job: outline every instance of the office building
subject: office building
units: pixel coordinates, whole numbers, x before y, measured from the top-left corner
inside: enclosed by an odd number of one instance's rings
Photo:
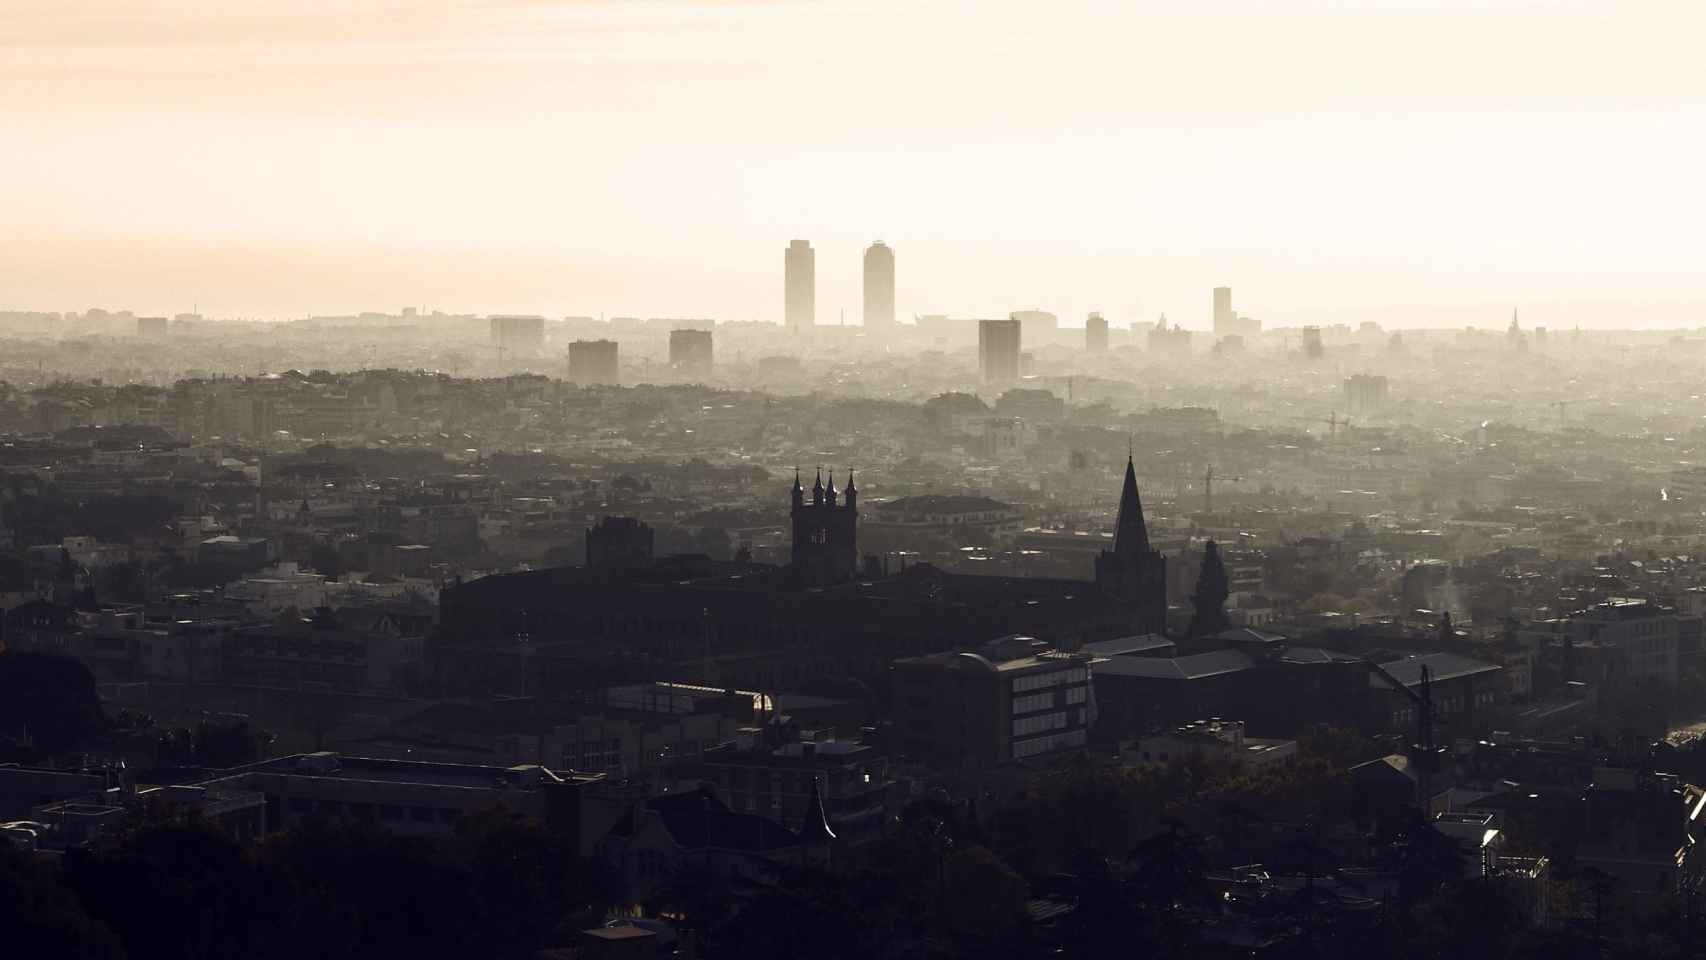
[[[1388,378],[1384,376],[1363,374],[1357,374],[1346,379],[1343,384],[1344,395],[1348,407],[1352,413],[1369,413],[1379,410],[1386,404],[1389,387]]]
[[[1216,337],[1230,335],[1237,332],[1234,328],[1236,324],[1236,316],[1232,309],[1231,287],[1216,287],[1213,291],[1213,331]]]
[[[792,240],[785,253],[785,325],[791,330],[809,329],[815,325],[815,252],[807,240]]]
[[[1109,341],[1109,324],[1100,313],[1091,313],[1086,322],[1086,351],[1093,353],[1107,352]]]
[[[672,330],[669,339],[669,363],[678,375],[689,376],[709,376],[713,367],[713,333],[707,330]]]
[[[868,248],[864,256],[863,310],[863,323],[868,332],[885,331],[895,325],[895,261],[893,251],[879,240]]]
[[[537,316],[492,316],[490,322],[491,339],[501,356],[513,358],[535,356],[540,353],[544,345],[544,318]]]
[[[1238,314],[1232,309],[1231,287],[1216,287],[1213,292],[1213,333],[1218,338],[1237,336],[1252,340],[1262,331],[1259,320]]]
[[[1020,374],[1021,322],[1017,319],[1002,320],[980,320],[978,324],[980,372],[983,382],[991,384],[1009,383],[1018,379]]]
[[[569,380],[577,384],[617,384],[619,380],[618,370],[619,346],[615,340],[576,340],[570,344],[568,356]]]
[[[136,317],[137,335],[141,337],[154,338],[166,337],[168,330],[168,318],[161,316]]]
[[[985,644],[973,652],[946,652],[894,661],[892,672],[896,724],[904,752],[912,759],[932,762],[944,768],[988,768],[1013,761],[1032,760],[1083,749],[1096,716],[1090,681],[1091,655],[1064,652],[1031,637],[1014,635]]]

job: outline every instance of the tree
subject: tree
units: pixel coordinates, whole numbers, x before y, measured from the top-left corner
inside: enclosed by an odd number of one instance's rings
[[[975,846],[953,853],[946,861],[947,884],[943,907],[945,920],[950,930],[962,935],[998,940],[1015,932],[1026,919],[1027,886],[1022,878],[986,848]]]
[[[600,863],[580,858],[568,838],[548,832],[536,822],[497,812],[466,817],[457,826],[472,873],[474,923],[488,932],[482,943],[491,956],[526,957],[549,945],[549,936],[565,919],[579,918],[577,929],[597,921],[603,909],[620,898],[620,882]]]
[[[1229,582],[1217,543],[1211,540],[1207,542],[1195,592],[1192,596],[1194,612],[1189,631],[1192,637],[1210,636],[1227,629],[1228,623],[1225,607],[1229,593]]]
[[[0,729],[6,732],[23,731],[41,752],[51,755],[67,752],[103,730],[106,724],[93,676],[85,665],[73,658],[57,653],[38,651],[0,652]]]
[[[471,872],[429,841],[387,833],[367,825],[331,825],[315,823],[263,841],[256,854],[262,874],[261,927],[266,933],[249,956],[258,960],[297,960],[305,956],[333,958],[407,957],[452,960],[490,953],[481,949],[486,931],[470,923],[469,906],[475,900]]]
[[[65,860],[65,879],[93,915],[111,925],[132,960],[196,960],[250,955],[256,915],[256,877],[252,864],[239,844],[206,824],[194,822],[146,823],[111,846],[73,850]]]
[[[46,957],[85,958],[89,960],[119,960],[125,955],[120,942],[107,925],[90,916],[74,894],[61,883],[55,873],[8,844],[0,846],[0,930],[4,930],[8,950],[21,957]]]

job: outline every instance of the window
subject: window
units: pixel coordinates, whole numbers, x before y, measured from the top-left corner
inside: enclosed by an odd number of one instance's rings
[[[410,819],[415,822],[431,822],[434,818],[434,812],[432,808],[428,807],[420,807],[411,807],[409,811]]]
[[[1086,702],[1087,696],[1087,687],[1083,686],[1079,686],[1068,689],[1066,699],[1067,704],[1081,704]]]
[[[1035,712],[1052,708],[1055,700],[1053,692],[1049,692],[1014,697],[1012,701],[1012,713],[1016,715]]]
[[[1012,736],[1017,737],[1063,728],[1066,724],[1066,715],[1063,710],[1052,713],[1014,719],[1012,723]]]
[[[400,805],[388,804],[381,804],[379,808],[380,819],[388,821],[397,821],[403,819],[403,810]]]

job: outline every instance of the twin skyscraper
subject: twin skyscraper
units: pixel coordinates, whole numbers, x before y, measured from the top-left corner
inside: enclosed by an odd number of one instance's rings
[[[887,330],[895,324],[895,263],[893,250],[879,240],[866,249],[863,260],[863,322],[868,331]],[[815,266],[815,251],[807,240],[793,240],[785,251],[785,326],[791,330],[805,330],[816,326]]]

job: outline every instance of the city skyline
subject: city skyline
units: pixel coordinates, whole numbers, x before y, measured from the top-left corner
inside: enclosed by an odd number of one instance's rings
[[[1100,309],[1114,324],[1165,313],[1192,328],[1207,328],[1200,290],[1229,283],[1264,324],[1285,324],[1340,310],[1392,325],[1458,325],[1460,308],[1520,303],[1541,324],[1546,304],[1574,304],[1583,326],[1693,324],[1701,314],[1696,272],[1706,106],[1687,45],[1706,15],[1692,4],[1511,3],[1282,11],[1244,2],[1200,12],[1076,2],[1042,11],[1018,3],[958,4],[500,2],[480,4],[263,4],[225,13],[174,0],[139,10],[102,0],[15,10],[0,58],[0,103],[14,125],[0,183],[14,231],[4,247],[8,310],[108,308],[274,318],[419,305],[454,312],[690,315],[781,322],[770,250],[794,235],[823,251],[819,322],[860,315],[859,250],[879,235],[908,258],[896,313],[998,316],[1026,302],[1075,318]]]

